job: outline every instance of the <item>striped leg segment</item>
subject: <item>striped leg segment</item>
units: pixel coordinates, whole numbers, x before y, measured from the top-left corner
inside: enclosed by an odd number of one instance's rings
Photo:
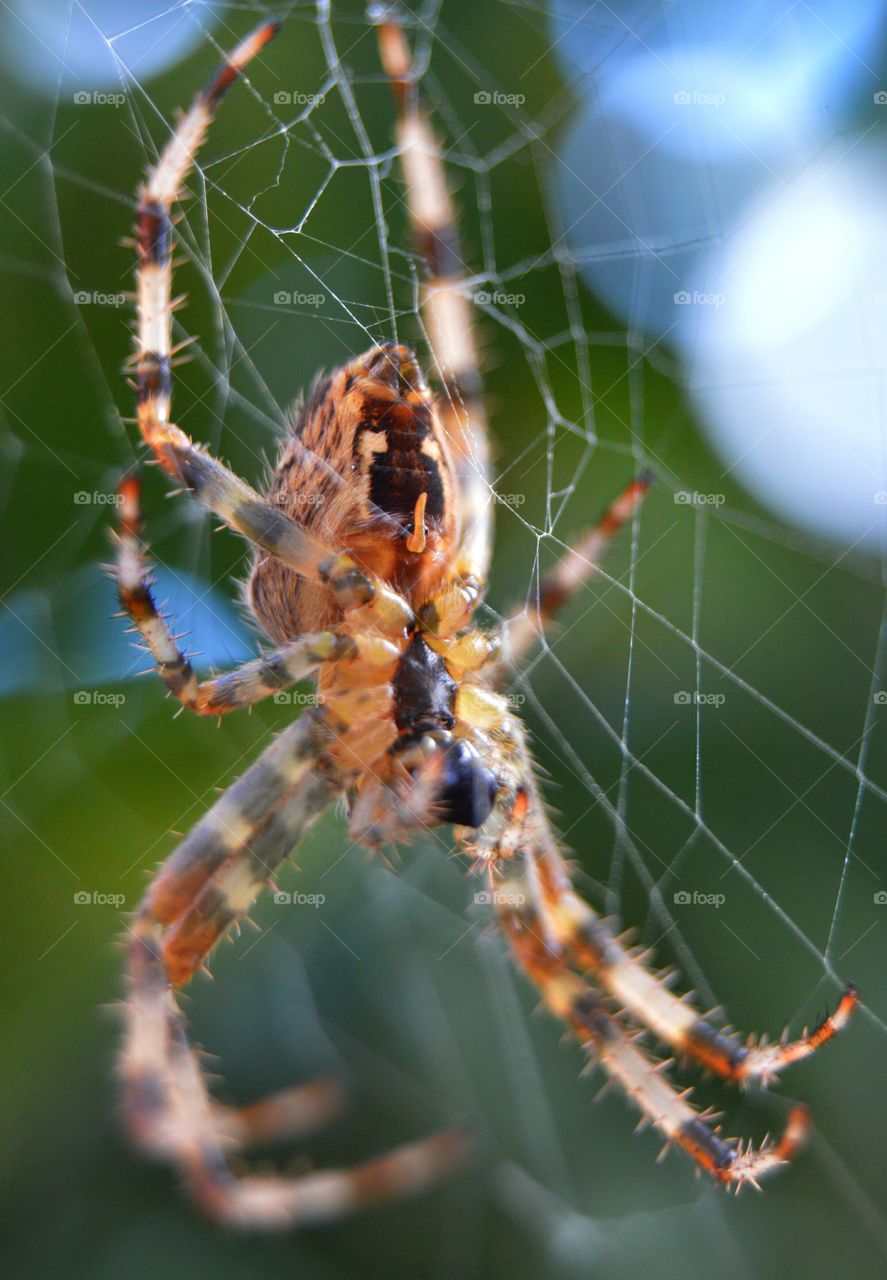
[[[648,967],[651,953],[629,947],[622,939],[615,937],[589,904],[576,893],[570,881],[569,869],[553,839],[549,837],[540,855],[541,882],[561,944],[569,951],[575,966],[594,975],[594,979],[634,1019],[679,1054],[686,1054],[728,1081],[741,1084],[757,1081],[765,1086],[787,1067],[809,1056],[835,1036],[846,1024],[859,998],[855,986],[847,985],[833,1014],[826,1016],[811,1033],[805,1030],[798,1039],[769,1043],[751,1038],[745,1043],[701,1017],[686,997],[675,996],[667,985],[668,975],[658,975]]]
[[[418,252],[426,265],[427,276],[422,286],[421,300],[430,340],[446,391],[438,407],[456,464],[462,525],[456,573],[479,588],[487,575],[492,545],[492,506],[488,467],[488,444],[478,360],[472,332],[474,314],[465,293],[464,268],[454,210],[442,164],[439,146],[420,102],[413,76],[411,55],[400,25],[383,9],[377,22],[381,62],[391,81],[398,112],[396,135],[406,191],[407,206]]]
[[[323,664],[356,660],[382,675],[384,667],[393,669],[399,653],[395,645],[381,636],[350,635],[329,631],[304,636],[243,665],[234,671],[205,682],[199,682],[187,657],[182,653],[155,604],[141,545],[137,478],[130,476],[121,484],[121,519],[117,545],[116,576],[121,604],[141,636],[170,692],[185,706],[199,715],[215,715],[253,704],[308,677]]]
[[[282,1093],[244,1109],[224,1108],[210,1099],[198,1058],[188,1042],[180,1012],[168,987],[157,928],[144,920],[137,925],[130,942],[130,998],[127,1005],[127,1045],[121,1064],[125,1112],[133,1136],[147,1152],[176,1164],[196,1204],[217,1223],[239,1230],[275,1231],[330,1221],[386,1198],[414,1193],[434,1182],[465,1159],[466,1139],[461,1133],[443,1133],[419,1143],[406,1145],[354,1169],[319,1171],[296,1178],[234,1174],[230,1163],[246,1143],[276,1141],[315,1126],[329,1116],[339,1098],[335,1086],[320,1083]]]
[[[569,1026],[576,1039],[613,1081],[617,1082],[641,1112],[641,1126],[652,1125],[665,1137],[667,1146],[679,1146],[715,1179],[737,1190],[746,1183],[758,1184],[759,1179],[789,1160],[801,1145],[808,1126],[808,1116],[803,1106],[792,1109],[782,1138],[756,1148],[723,1139],[706,1114],[699,1113],[688,1100],[691,1090],[677,1091],[664,1073],[669,1063],[655,1061],[638,1044],[638,1032],[629,1032],[607,1008],[601,996],[589,987],[587,979],[573,969],[574,959],[562,944],[542,887],[544,877],[529,844],[524,843],[522,852],[507,859],[500,879],[494,879],[492,894],[499,920],[517,961],[539,989],[547,1008]]]
[[[401,1148],[355,1169],[315,1173],[296,1179],[268,1176],[235,1176],[230,1160],[243,1146],[289,1137],[324,1120],[338,1101],[334,1086],[319,1084],[288,1091],[244,1109],[224,1108],[211,1099],[197,1056],[190,1045],[173,989],[186,981],[226,930],[249,909],[259,891],[342,784],[326,770],[322,756],[324,729],[321,715],[309,713],[279,736],[250,770],[217,801],[161,870],[137,916],[128,941],[128,991],[125,1040],[121,1060],[124,1112],[132,1135],[142,1148],[177,1165],[193,1198],[209,1216],[228,1226],[251,1230],[274,1230],[333,1219],[380,1199],[421,1189],[457,1164],[466,1148],[462,1135],[447,1133]]]
[[[798,1040],[775,1045],[743,1044],[698,1016],[687,999],[673,996],[662,978],[646,967],[647,955],[628,948],[574,891],[569,868],[558,846],[533,779],[532,764],[520,723],[505,715],[496,731],[501,755],[501,785],[494,810],[484,827],[463,844],[489,873],[495,910],[516,960],[540,990],[545,1004],[562,1019],[613,1080],[617,1080],[640,1108],[644,1122],[655,1124],[670,1143],[681,1147],[718,1180],[735,1188],[756,1180],[791,1157],[798,1148],[810,1121],[804,1108],[793,1108],[782,1138],[755,1148],[725,1140],[688,1102],[689,1090],[677,1092],[664,1075],[666,1064],[653,1060],[638,1041],[648,1031],[677,1051],[692,1056],[730,1081],[766,1080],[827,1042],[846,1022],[857,999],[855,989],[848,987],[835,1013]]]
[[[327,546],[215,459],[170,421],[172,386],[172,256],[173,234],[172,211],[221,98],[239,74],[275,35],[279,24],[268,21],[233,51],[206,90],[199,94],[146,176],[139,193],[136,223],[138,344],[133,363],[137,396],[137,417],[141,434],[160,466],[233,530],[307,578],[327,585],[342,609],[358,608],[372,601],[380,589],[363,574],[352,559]]]
[[[216,872],[238,860],[248,861],[252,841],[266,822],[317,772],[318,764],[329,742],[329,731],[322,716],[311,709],[277,735],[255,762],[222,794],[185,837],[155,875],[147,891],[140,914],[167,927],[179,919]],[[337,787],[330,779],[327,802]],[[319,803],[323,794],[322,789],[313,794]]]
[[[626,488],[607,509],[602,518],[582,534],[573,546],[568,549],[550,572],[542,577],[537,597],[530,607],[513,612],[503,623],[503,659],[492,675],[501,682],[507,681],[511,672],[541,638],[558,613],[597,572],[611,543],[634,514],[649,490],[651,482],[649,475],[641,475]]]

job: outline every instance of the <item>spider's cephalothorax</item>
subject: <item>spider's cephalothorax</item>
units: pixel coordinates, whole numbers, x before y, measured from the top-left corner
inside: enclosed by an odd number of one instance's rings
[[[266,23],[240,45],[180,123],[140,190],[137,218],[138,336],[134,361],[140,433],[161,467],[254,548],[248,600],[263,630],[279,646],[234,671],[201,683],[154,605],[141,544],[137,480],[124,481],[116,567],[120,598],[174,697],[198,714],[217,715],[248,705],[311,675],[318,681],[318,705],[284,729],[184,838],[153,879],[128,936],[128,993],[121,1073],[128,1128],[143,1147],[176,1163],[197,1202],[221,1223],[268,1230],[335,1217],[378,1198],[418,1188],[441,1175],[464,1154],[460,1136],[446,1132],[357,1167],[294,1178],[234,1174],[231,1153],[315,1126],[337,1099],[330,1085],[309,1085],[240,1110],[215,1102],[188,1039],[175,992],[201,966],[220,937],[246,913],[319,813],[339,796],[348,800],[351,834],[371,846],[410,839],[423,825],[452,822],[458,843],[488,879],[497,919],[517,964],[608,1077],[620,1083],[648,1122],[721,1182],[737,1189],[788,1160],[804,1138],[806,1111],[794,1107],[781,1139],[754,1148],[728,1141],[669,1079],[635,1034],[641,1029],[732,1082],[766,1081],[828,1040],[846,1023],[857,998],[848,986],[834,1014],[793,1041],[745,1043],[703,1018],[612,931],[578,893],[538,792],[525,731],[499,689],[557,612],[593,575],[610,540],[637,509],[648,483],[639,476],[540,582],[535,608],[516,611],[494,635],[471,626],[491,557],[491,501],[483,404],[453,211],[434,136],[419,102],[406,43],[397,24],[383,16],[379,26],[381,53],[398,105],[397,139],[418,251],[426,267],[421,310],[443,386],[432,395],[408,347],[380,344],[320,381],[296,419],[266,495],[226,469],[171,421],[172,210],[222,94],[277,31]]]

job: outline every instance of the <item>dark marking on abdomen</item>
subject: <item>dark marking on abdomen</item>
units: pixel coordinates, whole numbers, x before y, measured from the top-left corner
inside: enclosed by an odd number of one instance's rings
[[[441,523],[445,516],[445,495],[438,461],[422,447],[433,438],[431,415],[425,405],[417,406],[399,403],[393,405],[384,403],[369,412],[355,434],[354,452],[359,453],[361,439],[365,431],[384,433],[387,448],[372,455],[368,475],[370,500],[378,509],[393,517],[409,517],[413,515],[418,500],[424,492],[427,496],[425,515],[428,522]]]

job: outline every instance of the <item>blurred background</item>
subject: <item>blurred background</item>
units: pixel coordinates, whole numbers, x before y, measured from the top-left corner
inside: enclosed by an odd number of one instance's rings
[[[117,478],[138,456],[123,365],[130,349],[132,192],[175,117],[227,49],[268,11],[250,4],[10,0],[0,15],[4,141],[0,163],[2,542],[0,815],[5,860],[2,1196],[10,1273],[17,1277],[414,1276],[506,1277],[775,1275],[882,1275],[887,1251],[882,1145],[887,1018],[887,785],[884,552],[887,511],[887,49],[883,6],[854,0],[803,5],[670,3],[421,4],[406,19],[459,209],[494,436],[497,549],[484,623],[533,598],[540,571],[642,467],[657,481],[635,524],[510,692],[529,725],[555,816],[590,899],[645,939],[736,1026],[773,1035],[814,1022],[853,978],[864,1005],[843,1037],[765,1096],[699,1084],[698,1102],[723,1106],[727,1133],[761,1138],[799,1097],[812,1106],[816,1127],[807,1151],[760,1195],[724,1196],[674,1153],[657,1166],[658,1143],[613,1090],[592,1107],[599,1084],[514,972],[444,831],[400,852],[392,868],[350,844],[341,813],[324,816],[280,882],[304,902],[260,901],[250,929],[188,991],[194,1037],[217,1057],[220,1096],[242,1102],[298,1081],[331,1076],[349,1087],[351,1110],[282,1161],[291,1168],[354,1162],[442,1126],[470,1122],[477,1132],[477,1159],[438,1191],[332,1227],[272,1241],[226,1237],[196,1218],[167,1172],[129,1153],[116,1124],[113,1078],[122,959],[117,943],[153,867],[298,708],[303,695],[216,723],[179,716],[124,635],[104,574]],[[416,271],[399,186],[392,105],[363,6],[271,5],[287,25],[226,101],[200,159],[180,227],[178,338],[198,336],[175,384],[174,420],[258,484],[292,402],[317,372],[396,332],[429,356],[415,308]],[[259,643],[236,606],[244,549],[147,471],[145,504],[160,593],[205,669],[243,660]]]

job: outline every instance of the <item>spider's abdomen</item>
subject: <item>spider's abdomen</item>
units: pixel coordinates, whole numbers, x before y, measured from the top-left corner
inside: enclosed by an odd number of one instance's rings
[[[268,496],[335,551],[346,550],[369,572],[403,592],[415,606],[432,593],[446,576],[459,531],[456,485],[449,452],[433,400],[411,351],[403,346],[388,344],[373,348],[320,382],[300,413],[274,473]],[[258,558],[249,583],[250,604],[265,632],[278,642],[336,623],[339,614],[325,589],[301,579],[283,565],[267,558]]]

